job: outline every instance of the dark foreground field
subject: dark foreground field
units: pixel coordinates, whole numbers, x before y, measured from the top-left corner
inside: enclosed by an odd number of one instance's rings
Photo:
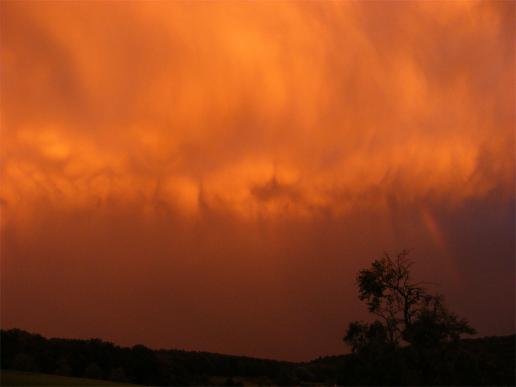
[[[1,370],[0,377],[0,385],[3,386],[132,386],[129,384],[123,384],[111,381],[71,377],[28,372],[9,370]]]
[[[2,330],[1,335],[1,347],[2,385],[113,385],[117,384],[174,385],[328,385],[338,384],[345,385],[515,385],[515,335],[463,340],[457,343],[422,350],[406,347],[391,353],[370,352],[360,356],[354,354],[321,358],[308,362],[296,363],[202,352],[171,350],[152,350],[140,345],[129,348],[124,348],[97,339],[89,340],[49,339],[20,330]]]

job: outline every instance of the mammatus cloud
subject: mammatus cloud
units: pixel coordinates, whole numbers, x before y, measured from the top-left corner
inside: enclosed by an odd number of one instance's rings
[[[351,280],[359,266],[383,250],[410,247],[437,260],[422,262],[473,318],[480,316],[459,290],[476,282],[488,259],[498,285],[476,284],[477,296],[511,291],[513,234],[514,178],[514,37],[511,18],[515,4],[503,2],[383,3],[368,2],[282,3],[23,3],[5,2],[0,5],[1,176],[3,267],[3,319],[10,324],[56,332],[110,336],[117,340],[284,357],[307,357],[338,349],[338,332],[359,310]],[[94,317],[107,312],[113,321],[129,319],[133,307],[140,311],[126,330],[107,331],[97,316],[87,323],[70,326],[13,310],[16,304],[35,294],[18,284],[29,279],[48,289],[45,305],[71,314],[79,304]],[[503,317],[499,327],[480,321],[492,333],[508,329],[515,302],[493,307]],[[47,282],[63,285],[72,279],[98,302],[89,304],[84,293],[64,296]],[[296,349],[296,337],[327,330],[332,333]],[[242,327],[232,335],[215,328],[231,321]],[[88,286],[88,277],[106,285],[105,294]],[[162,326],[155,335],[135,333],[154,324]],[[480,235],[486,244],[472,250],[471,235]],[[248,338],[243,327],[260,334],[260,344]],[[278,316],[268,326],[258,313]],[[335,300],[331,307],[318,306],[331,295]],[[497,245],[497,257],[487,257],[491,245]],[[215,327],[202,325],[206,312]],[[168,325],[179,331],[163,337]],[[109,308],[119,302],[118,318]]]

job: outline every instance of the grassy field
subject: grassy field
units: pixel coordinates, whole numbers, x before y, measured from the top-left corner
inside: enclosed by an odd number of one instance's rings
[[[3,386],[110,386],[132,386],[128,384],[123,384],[107,381],[81,378],[69,377],[54,375],[8,370],[0,370],[0,385]]]

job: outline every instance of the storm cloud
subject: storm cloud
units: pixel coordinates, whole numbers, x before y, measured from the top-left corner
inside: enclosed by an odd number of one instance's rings
[[[357,298],[354,279],[358,270],[383,252],[411,248],[417,277],[436,283],[436,290],[445,294],[452,308],[469,319],[482,335],[514,332],[514,124],[514,59],[513,2],[285,2],[265,3],[225,2],[2,2],[0,30],[1,327],[18,327],[49,335],[104,338],[123,344],[141,343],[154,347],[172,347],[298,360],[347,350],[340,341],[348,321],[367,317]]]

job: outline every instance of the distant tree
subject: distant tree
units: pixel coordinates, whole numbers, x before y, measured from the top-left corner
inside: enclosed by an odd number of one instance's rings
[[[92,362],[85,368],[83,376],[87,378],[96,379],[101,379],[103,375],[102,376],[102,371],[98,364],[94,362]]]
[[[113,381],[122,382],[127,382],[129,381],[125,371],[124,368],[120,367],[113,369],[110,374],[109,379]]]
[[[442,296],[429,294],[423,287],[421,282],[413,282],[410,271],[412,263],[408,258],[408,252],[405,250],[393,257],[386,253],[382,258],[373,261],[370,267],[360,271],[357,278],[357,282],[359,290],[359,298],[367,304],[368,310],[378,318],[371,324],[360,322],[351,322],[343,341],[351,346],[354,353],[366,348],[385,346],[393,348],[398,347],[402,341],[418,346],[431,346],[447,341],[458,340],[462,334],[475,334],[474,330],[465,319],[461,319],[449,311],[444,305]]]
[[[130,364],[128,367],[131,371],[134,377],[134,382],[141,384],[155,384],[155,380],[159,378],[160,374],[158,361],[154,352],[148,348],[142,345],[136,345],[131,348],[131,359]]]
[[[24,371],[31,371],[33,372],[38,370],[35,364],[34,359],[32,356],[25,353],[18,353],[14,358],[12,365],[12,368],[17,370]]]
[[[64,375],[67,376],[72,374],[72,370],[68,362],[65,357],[60,357],[57,362],[56,364],[56,368],[55,373],[60,375]]]

